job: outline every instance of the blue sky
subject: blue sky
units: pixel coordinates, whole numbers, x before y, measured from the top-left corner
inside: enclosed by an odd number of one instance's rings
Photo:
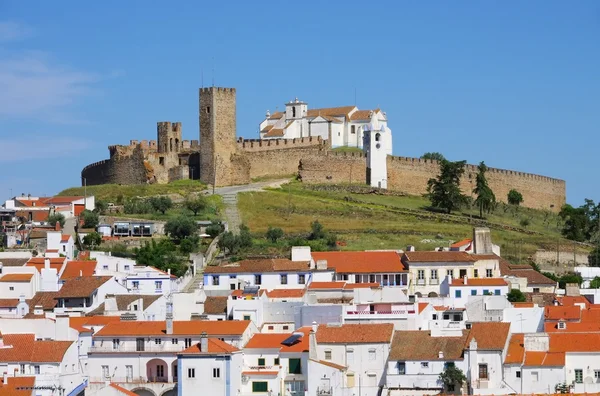
[[[123,1],[84,2],[72,1],[30,3],[0,0],[0,167],[0,198],[22,193],[48,195],[79,183],[80,170],[85,165],[108,157],[108,144],[127,144],[130,139],[155,139],[157,121],[182,121],[184,139],[198,139],[197,105],[199,86],[212,84],[237,88],[238,136],[257,137],[257,127],[268,108],[272,111],[294,97],[307,101],[310,108],[354,104],[355,89],[359,108],[381,107],[386,112],[394,135],[394,155],[419,156],[427,151],[440,151],[451,160],[485,161],[488,166],[512,169],[566,179],[569,202],[578,205],[587,197],[600,201],[600,185],[597,174],[600,145],[600,3],[594,1],[456,2],[273,1],[169,2]]]

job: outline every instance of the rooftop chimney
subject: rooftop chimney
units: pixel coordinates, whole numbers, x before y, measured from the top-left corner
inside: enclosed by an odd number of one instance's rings
[[[473,243],[474,247],[473,252],[475,254],[493,254],[491,235],[489,228],[479,227],[473,228]]]
[[[173,333],[173,305],[171,301],[167,301],[166,306],[166,334],[168,335],[172,335]]]
[[[444,353],[443,351],[439,351],[438,354],[438,358],[440,359],[444,359]]]
[[[35,305],[34,310],[34,314],[37,315],[43,315],[43,306],[41,305]]]
[[[44,259],[44,268],[46,269],[50,269],[50,258],[45,257],[47,258]]]
[[[312,323],[311,330],[309,333],[309,359],[316,360],[318,360],[317,347],[317,343],[316,334],[318,329],[318,325],[314,320]]]
[[[468,281],[467,275],[464,275],[463,278],[463,284],[466,285],[467,285]]]
[[[208,339],[206,331],[201,333],[200,347],[200,351],[205,353],[208,352]]]
[[[567,283],[565,287],[565,295],[568,296],[580,296],[580,292],[579,285],[576,283]]]
[[[55,224],[55,231],[59,231],[61,230],[61,226],[59,221],[58,220]]]
[[[5,372],[3,374],[3,383],[4,385],[8,385],[8,374],[9,373]]]

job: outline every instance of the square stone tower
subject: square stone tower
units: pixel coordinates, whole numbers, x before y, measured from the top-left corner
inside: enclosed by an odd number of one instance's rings
[[[237,151],[236,134],[236,88],[208,87],[199,89],[199,117],[200,139],[200,180],[205,183],[220,186],[230,185],[232,179],[231,158]]]

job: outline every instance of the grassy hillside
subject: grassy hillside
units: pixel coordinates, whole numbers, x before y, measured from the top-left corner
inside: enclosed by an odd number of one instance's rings
[[[146,197],[160,195],[169,195],[174,194],[183,197],[191,193],[204,190],[207,186],[196,180],[181,180],[166,184],[154,184],[124,185],[110,184],[91,186],[87,186],[87,194],[93,195],[98,199],[117,204],[121,203],[132,197]],[[73,196],[84,195],[85,187],[74,187],[62,191],[57,195],[68,196]]]
[[[486,226],[492,229],[493,242],[501,246],[503,256],[518,261],[524,260],[539,248],[555,249],[557,242],[566,246],[571,244],[560,237],[560,220],[556,214],[524,208],[517,208],[502,204],[484,219],[479,219],[479,212],[475,209],[457,212],[450,215],[432,212],[426,209],[430,202],[423,197],[382,195],[374,193],[369,187],[349,186],[312,186],[294,182],[280,189],[240,194],[238,204],[242,219],[253,232],[264,232],[269,226],[280,227],[288,234],[298,234],[308,232],[311,221],[318,220],[328,229],[335,232],[346,245],[342,248],[347,250],[404,248],[408,245],[414,245],[419,249],[430,249],[440,246],[448,246],[451,242],[470,237],[474,226]]]

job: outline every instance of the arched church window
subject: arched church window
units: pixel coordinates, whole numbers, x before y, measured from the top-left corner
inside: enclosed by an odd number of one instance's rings
[[[380,140],[380,135],[381,137],[380,133],[377,133],[375,136],[375,141],[379,142]]]

